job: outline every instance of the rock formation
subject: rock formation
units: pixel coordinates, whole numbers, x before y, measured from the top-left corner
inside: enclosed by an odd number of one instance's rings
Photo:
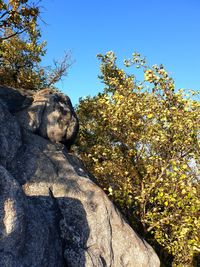
[[[69,98],[56,91],[47,89],[31,95],[26,92],[20,92],[10,88],[0,87],[0,266],[11,267],[122,267],[159,267],[159,260],[152,247],[139,237],[124,220],[118,211],[103,192],[91,179],[80,160],[68,152],[67,148],[74,142],[78,129],[78,122]]]
[[[74,141],[77,134],[78,128],[78,121],[70,100],[67,96],[62,95],[54,90],[45,89],[38,92],[33,96],[33,100],[31,104],[28,108],[24,109],[16,114],[18,120],[23,127],[29,130],[34,133],[36,133],[43,137],[47,138],[53,142],[59,142],[64,143],[69,148]]]

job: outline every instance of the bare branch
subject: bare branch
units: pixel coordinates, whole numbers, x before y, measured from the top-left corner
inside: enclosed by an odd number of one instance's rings
[[[65,53],[64,57],[63,58],[60,62],[58,61],[54,61],[55,68],[50,72],[48,79],[48,87],[50,87],[59,81],[65,76],[67,75],[67,72],[68,68],[73,64],[70,61],[70,57],[69,53]]]
[[[11,13],[9,12],[11,11],[7,10],[0,16],[0,20],[1,19],[5,16]]]

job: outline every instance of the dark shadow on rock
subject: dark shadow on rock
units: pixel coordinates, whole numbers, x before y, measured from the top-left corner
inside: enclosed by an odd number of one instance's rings
[[[23,226],[25,229],[23,244],[16,244],[16,250],[3,247],[3,243],[7,243],[12,238],[12,233],[4,238],[0,244],[0,262],[1,266],[24,267],[28,266],[41,267],[86,267],[85,254],[87,250],[87,242],[89,235],[89,228],[85,211],[81,202],[76,199],[67,197],[59,198],[54,198],[50,191],[50,196],[26,196],[24,213],[25,211],[25,223]],[[18,246],[22,246],[19,249]]]
[[[31,196],[27,197],[29,209],[29,221],[37,224],[38,228],[38,222],[43,222],[44,229],[48,227],[48,230],[44,232],[43,237],[44,239],[45,232],[49,234],[47,238],[47,244],[42,258],[44,261],[42,261],[40,266],[50,266],[50,263],[46,264],[45,259],[51,258],[55,254],[54,258],[55,266],[51,262],[51,266],[76,267],[85,267],[85,253],[87,249],[87,242],[89,235],[89,228],[86,216],[86,213],[81,202],[77,199],[66,197],[58,198],[54,198],[50,191],[50,197],[38,196]],[[30,223],[29,227],[29,231],[32,232],[34,228]],[[34,216],[38,216],[37,220],[33,220]],[[36,231],[36,238],[38,241],[38,234]],[[27,240],[26,244],[30,244],[30,240]],[[30,235],[33,236],[34,232]]]
[[[72,154],[69,154],[67,150],[62,151],[67,158],[69,162],[73,167],[74,165],[74,170],[78,176],[81,176],[87,178],[91,178],[82,161],[78,158]],[[96,181],[95,177],[94,179],[90,179],[92,180],[96,182]]]
[[[12,113],[18,112],[26,107],[31,105],[32,101],[32,99],[33,91],[29,90],[21,90],[19,89],[17,90],[10,87],[2,86],[0,86],[0,98],[6,105],[9,111]]]
[[[76,180],[70,177],[74,175],[74,168],[70,165],[66,156],[61,151],[66,148],[61,144],[54,144],[49,141],[26,130],[22,129],[22,144],[19,148],[14,158],[6,166],[7,170],[14,178],[17,182],[19,188],[23,187],[26,192],[25,186],[33,184],[37,187],[37,192],[30,195],[24,195],[24,207],[25,221],[21,222],[24,233],[22,238],[21,233],[16,234],[23,242],[15,242],[16,237],[13,233],[5,235],[0,244],[0,266],[13,267],[25,266],[46,267],[85,267],[85,257],[87,242],[89,235],[89,228],[84,208],[80,200],[73,198],[67,197],[68,192],[79,194],[81,190]],[[48,185],[50,183],[55,186],[64,186],[63,197],[55,197]],[[9,247],[5,250],[4,244],[13,244],[17,243],[15,252]],[[40,192],[47,184],[47,190],[44,197]],[[2,212],[0,224],[3,223],[4,214]],[[5,229],[4,225],[2,225],[1,229]],[[8,261],[8,265],[4,264]]]

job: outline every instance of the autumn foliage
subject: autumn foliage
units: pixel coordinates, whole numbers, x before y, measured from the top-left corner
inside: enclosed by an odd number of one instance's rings
[[[163,266],[199,266],[200,256],[200,175],[199,171],[200,157],[199,141],[200,137],[200,104],[197,91],[176,90],[174,82],[162,65],[148,66],[145,59],[135,52],[130,59],[124,61],[124,67],[129,69],[134,65],[144,74],[144,81],[138,82],[135,77],[117,66],[117,58],[113,52],[109,52],[105,55],[97,55],[101,62],[101,73],[100,78],[105,87],[103,92],[94,97],[88,97],[81,100],[77,108],[80,124],[80,132],[78,141],[74,149],[82,159],[89,170],[97,179],[99,184],[116,204],[127,218],[134,229],[148,240],[155,248],[162,261]],[[61,61],[55,61],[54,67],[41,67],[40,63],[46,51],[45,47],[46,43],[41,41],[41,34],[38,24],[40,8],[26,0],[14,0],[4,1],[0,0],[0,84],[20,88],[35,90],[54,86],[65,74],[70,65],[70,59],[67,53]]]
[[[70,55],[69,53],[65,53],[64,57],[59,61],[55,59],[53,66],[41,66],[41,62],[46,53],[46,42],[41,40],[41,32],[38,23],[40,16],[40,7],[32,2],[25,0],[16,0],[2,1],[0,0],[0,85],[4,85],[19,88],[34,90],[39,90],[46,87],[52,87],[67,74],[67,71],[71,64]]]
[[[138,83],[133,75],[129,75],[117,66],[116,57],[113,52],[109,52],[105,55],[97,55],[101,62],[101,74],[100,78],[105,85],[104,91],[96,96],[86,98],[81,100],[77,109],[80,122],[80,133],[77,145],[79,154],[89,170],[97,177],[99,183],[128,219],[131,225],[155,247],[162,261],[164,266],[197,266],[197,256],[200,251],[200,230],[199,209],[200,205],[199,190],[199,156],[200,104],[194,91],[187,93],[183,90],[175,90],[174,82],[162,65],[149,67],[144,59],[139,54],[134,53],[132,58],[124,61],[126,68],[135,65],[144,72],[144,81]]]
[[[4,40],[8,39],[12,37],[23,33],[32,34],[36,31],[37,21],[40,11],[38,6],[31,3],[27,0],[12,0],[6,1],[0,0],[0,42]],[[6,34],[4,34],[7,29],[11,29],[13,30],[5,35]]]

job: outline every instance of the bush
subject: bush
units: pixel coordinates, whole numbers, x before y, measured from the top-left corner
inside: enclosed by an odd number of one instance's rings
[[[199,209],[200,205],[199,192],[199,176],[198,172],[199,160],[199,138],[200,104],[196,99],[195,92],[191,91],[189,95],[183,90],[175,91],[174,82],[162,65],[149,67],[144,59],[134,52],[132,59],[123,61],[128,68],[134,64],[144,71],[144,82],[136,82],[134,75],[129,75],[116,66],[116,57],[113,52],[109,52],[105,55],[97,55],[101,62],[101,74],[100,78],[105,85],[104,91],[96,96],[80,100],[77,110],[80,122],[80,131],[77,145],[78,153],[88,168],[96,177],[100,185],[126,216],[133,227],[155,247],[163,262],[164,266],[171,266],[170,260],[174,266],[192,266],[193,256],[200,252],[200,232]]]

